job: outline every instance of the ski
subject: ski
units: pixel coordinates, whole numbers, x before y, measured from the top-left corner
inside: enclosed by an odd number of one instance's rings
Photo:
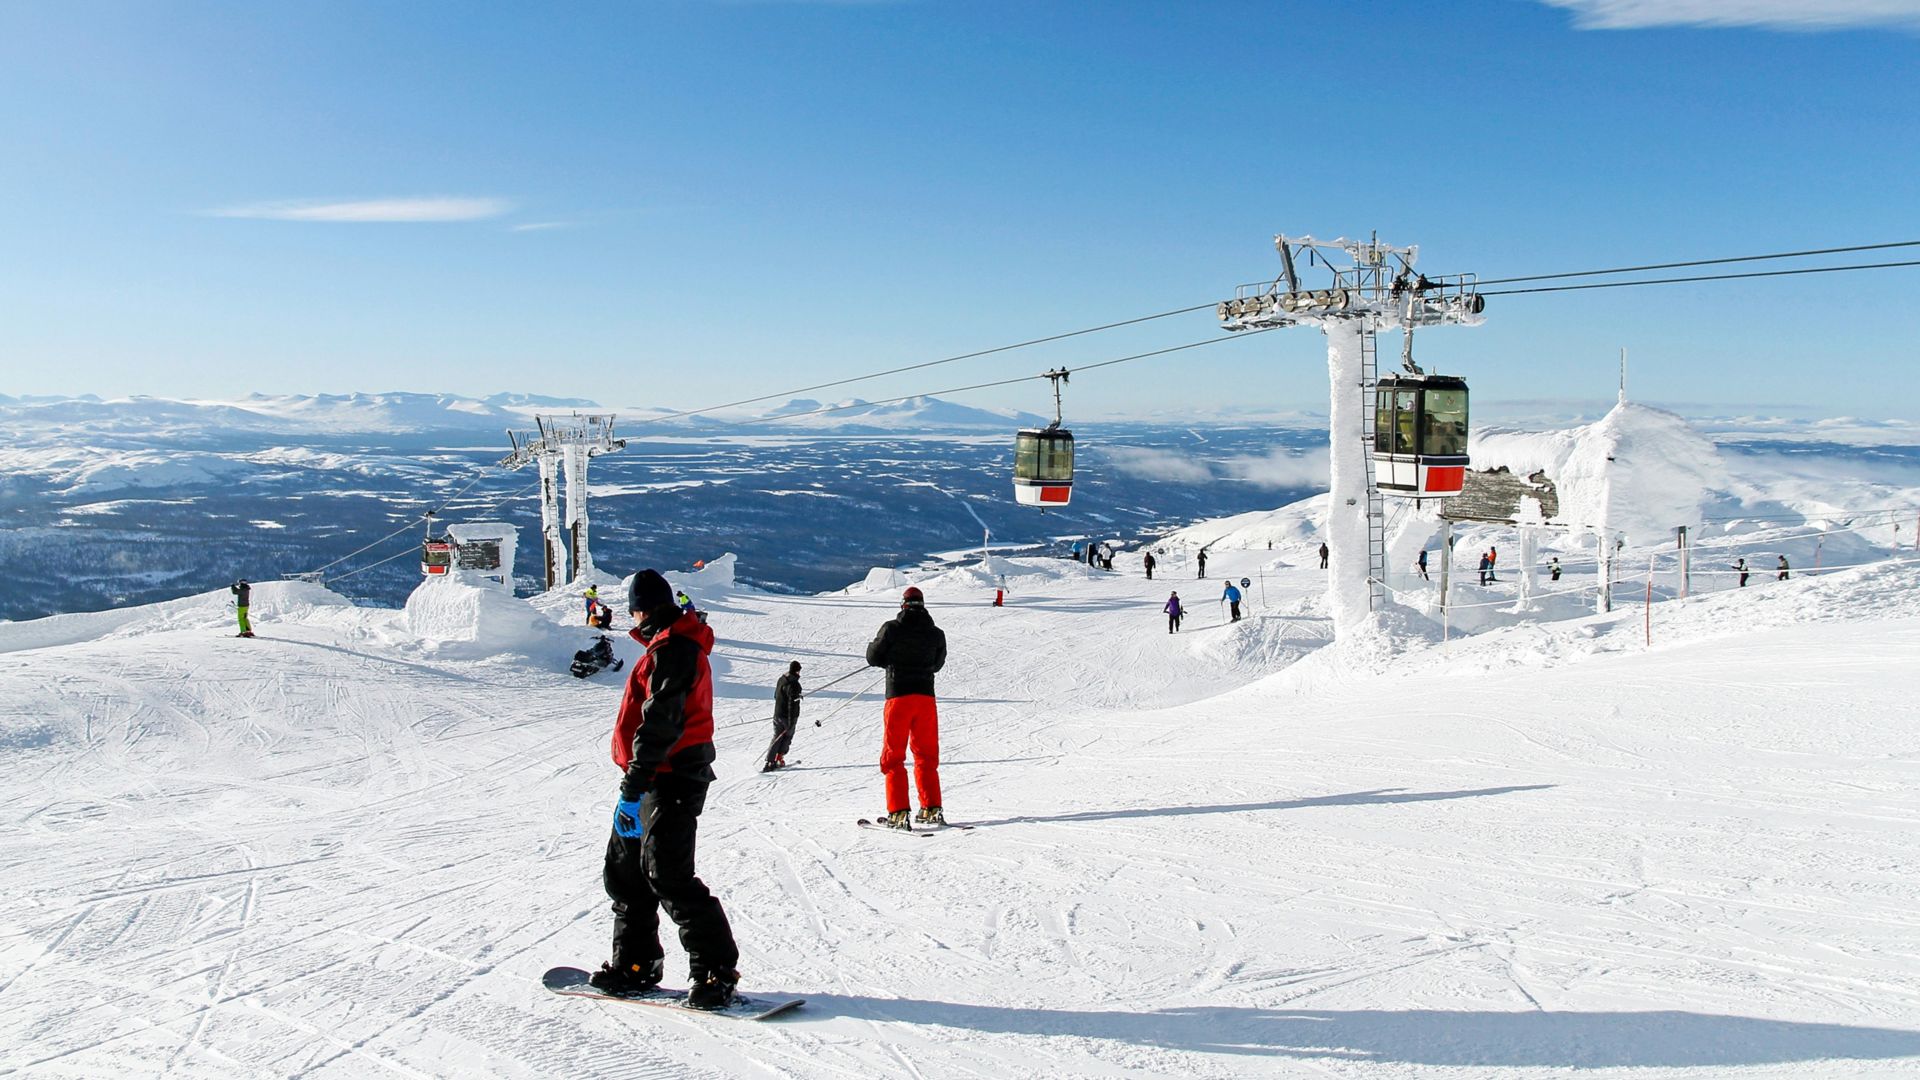
[[[964,824],[930,825],[918,822],[910,834],[904,830],[896,829],[874,820],[862,818],[856,821],[857,826],[887,832],[918,836],[929,836],[940,831],[971,831],[975,826]]]
[[[736,993],[733,1003],[722,1009],[700,1009],[686,1005],[687,991],[662,988],[640,994],[626,995],[605,993],[589,984],[590,973],[581,969],[563,966],[549,969],[543,976],[543,985],[550,991],[562,996],[574,996],[673,1009],[688,1014],[721,1016],[740,1020],[763,1021],[796,1009],[806,1003],[804,998],[773,1000],[756,998]]]
[[[933,830],[927,829],[918,829],[911,831],[896,829],[879,822],[864,818],[856,820],[856,825],[863,828],[906,837],[929,837],[933,834]]]

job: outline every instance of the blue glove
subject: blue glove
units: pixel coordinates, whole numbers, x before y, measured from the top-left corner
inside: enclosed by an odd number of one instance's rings
[[[614,819],[614,832],[620,837],[630,839],[641,839],[644,835],[645,829],[642,816],[642,809],[645,795],[630,801],[624,797],[616,803]]]

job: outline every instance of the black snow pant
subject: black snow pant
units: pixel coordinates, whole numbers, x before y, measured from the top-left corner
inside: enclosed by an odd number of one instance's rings
[[[767,752],[767,763],[772,763],[776,757],[784,757],[790,748],[797,724],[797,718],[782,718],[776,717],[773,722],[775,732]]]
[[[709,973],[734,971],[738,961],[738,950],[722,906],[695,873],[696,822],[704,806],[708,784],[672,776],[660,776],[644,800],[641,814],[644,836],[630,839],[612,833],[606,854],[604,881],[614,914],[612,963],[621,969],[637,963],[644,968],[665,955],[659,939],[659,912],[663,908],[679,929],[680,941],[688,956],[692,981],[698,981]]]
[[[1229,602],[1231,621],[1239,621],[1241,617],[1240,602]]]
[[[1179,614],[1170,613],[1168,616],[1169,624],[1169,634],[1174,633],[1177,631],[1181,617]]]

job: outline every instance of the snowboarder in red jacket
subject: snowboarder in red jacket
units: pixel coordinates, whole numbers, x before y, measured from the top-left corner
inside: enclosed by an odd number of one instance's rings
[[[924,824],[945,825],[938,771],[939,757],[937,704],[934,694],[934,677],[946,660],[946,637],[927,612],[923,594],[916,586],[905,589],[899,615],[883,625],[867,649],[868,664],[886,669],[886,699],[883,715],[884,731],[880,767],[885,779],[887,815],[884,823],[890,827],[911,831],[905,761],[911,744],[915,784],[922,808],[916,819]]]
[[[630,635],[647,650],[630,674],[612,736],[612,759],[623,775],[603,874],[614,913],[613,956],[589,981],[612,993],[637,993],[659,985],[665,956],[659,940],[659,911],[664,908],[677,927],[690,964],[688,1006],[721,1009],[733,1000],[739,952],[722,906],[695,873],[696,825],[714,776],[711,653],[715,635],[695,614],[681,611],[665,578],[649,568],[636,575],[629,589],[629,608],[636,626]]]

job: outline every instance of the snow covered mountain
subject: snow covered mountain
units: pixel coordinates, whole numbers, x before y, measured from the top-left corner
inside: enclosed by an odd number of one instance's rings
[[[619,677],[569,678],[565,661],[586,639],[571,590],[518,600],[452,579],[421,585],[404,609],[359,607],[308,583],[264,583],[253,594],[257,640],[235,641],[224,590],[145,607],[0,626],[0,1068],[38,1075],[799,1076],[1563,1077],[1905,1077],[1920,1059],[1920,974],[1911,961],[1911,914],[1920,897],[1920,757],[1907,700],[1920,630],[1920,571],[1875,536],[1864,564],[1593,616],[1577,605],[1441,643],[1438,627],[1408,608],[1399,655],[1383,658],[1330,647],[1311,501],[1259,522],[1208,521],[1162,541],[1156,581],[1129,551],[1109,575],[1058,558],[1001,559],[1004,581],[971,564],[914,573],[951,645],[940,683],[945,806],[975,830],[916,839],[854,829],[877,809],[878,672],[862,673],[864,642],[898,604],[894,584],[792,597],[739,585],[729,560],[671,576],[712,618],[719,774],[701,823],[700,871],[724,901],[742,946],[743,990],[808,999],[792,1017],[760,1026],[554,997],[538,986],[546,966],[600,961],[610,925],[599,872],[618,775],[606,754]],[[761,775],[771,682],[799,657],[809,692],[790,770]],[[1218,579],[1257,578],[1241,623],[1219,615]],[[1462,588],[1461,603],[1513,605],[1509,581]],[[1159,610],[1173,588],[1189,603],[1181,633],[1169,634]],[[1208,581],[1187,560],[1213,543]],[[685,974],[669,934],[669,982]]]
[[[530,426],[536,412],[612,411],[636,434],[662,426],[677,429],[719,430],[750,423],[755,431],[936,432],[1008,432],[1019,426],[1045,425],[1045,419],[1026,413],[975,408],[924,396],[889,404],[870,404],[855,397],[831,403],[799,398],[773,408],[682,417],[674,408],[651,406],[610,409],[592,400],[505,392],[477,399],[458,395],[391,392],[307,395],[254,395],[232,400],[199,399],[0,396],[0,420],[25,437],[86,434],[162,438],[242,433],[331,434],[416,434],[436,432],[487,432]],[[836,411],[781,420],[789,414],[808,413],[831,406]]]

